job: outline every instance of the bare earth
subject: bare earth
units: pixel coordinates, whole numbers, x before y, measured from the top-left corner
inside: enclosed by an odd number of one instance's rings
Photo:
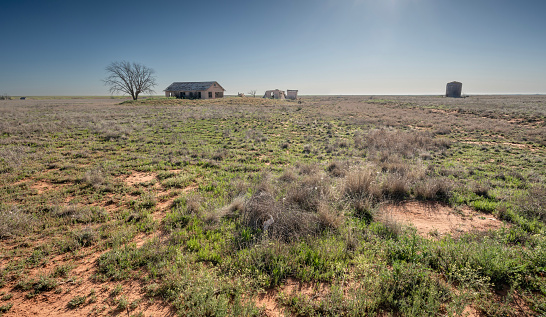
[[[421,202],[414,201],[397,204],[391,204],[383,205],[380,209],[380,215],[386,221],[393,221],[403,225],[408,225],[414,227],[421,236],[428,237],[449,234],[456,235],[461,232],[494,230],[506,225],[491,215],[483,214],[466,207],[455,209],[439,203]]]

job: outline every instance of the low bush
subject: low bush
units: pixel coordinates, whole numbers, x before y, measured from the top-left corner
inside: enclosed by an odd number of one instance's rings
[[[23,235],[31,231],[38,225],[39,221],[30,215],[15,206],[7,206],[0,203],[0,239],[16,236]]]

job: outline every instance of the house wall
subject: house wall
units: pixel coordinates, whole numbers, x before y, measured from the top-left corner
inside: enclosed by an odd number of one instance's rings
[[[206,91],[202,93],[202,99],[210,99],[223,98],[224,94],[224,93],[223,89],[218,86],[215,87],[214,85],[210,87]],[[211,98],[209,98],[209,92],[213,93]]]
[[[274,99],[285,99],[285,92],[277,89],[273,91],[273,95]]]
[[[199,92],[201,92],[201,99],[210,99],[223,98],[224,96],[224,92],[222,88],[216,87],[212,87],[205,91],[166,91],[165,94],[166,97],[174,97],[181,98],[182,93],[185,93],[184,97],[189,98],[191,92],[195,95]],[[209,97],[209,92],[211,93],[211,97]]]
[[[263,98],[268,98],[281,99],[285,99],[285,92],[277,89],[273,90],[270,90],[266,91]]]
[[[288,99],[292,99],[293,100],[297,99],[298,90],[287,90],[287,94],[286,98]]]

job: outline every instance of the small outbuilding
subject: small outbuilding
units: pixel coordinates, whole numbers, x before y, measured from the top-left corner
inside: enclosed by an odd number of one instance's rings
[[[210,99],[223,98],[225,89],[221,86],[215,81],[208,82],[174,82],[168,87],[164,90],[166,97],[173,97],[185,99]]]
[[[446,97],[459,98],[461,97],[462,91],[462,83],[460,82],[454,81],[449,83],[448,83],[446,87]]]
[[[281,99],[285,99],[286,97],[286,95],[284,91],[277,89],[273,90],[267,90],[264,95],[263,98]]]
[[[287,94],[286,98],[288,99],[295,100],[297,99],[298,90],[287,90]]]

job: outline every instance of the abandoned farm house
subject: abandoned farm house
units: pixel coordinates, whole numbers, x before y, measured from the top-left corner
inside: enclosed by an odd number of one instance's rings
[[[215,81],[208,82],[175,82],[165,89],[165,97],[172,97],[188,99],[208,99],[223,98],[225,89],[221,86]]]

